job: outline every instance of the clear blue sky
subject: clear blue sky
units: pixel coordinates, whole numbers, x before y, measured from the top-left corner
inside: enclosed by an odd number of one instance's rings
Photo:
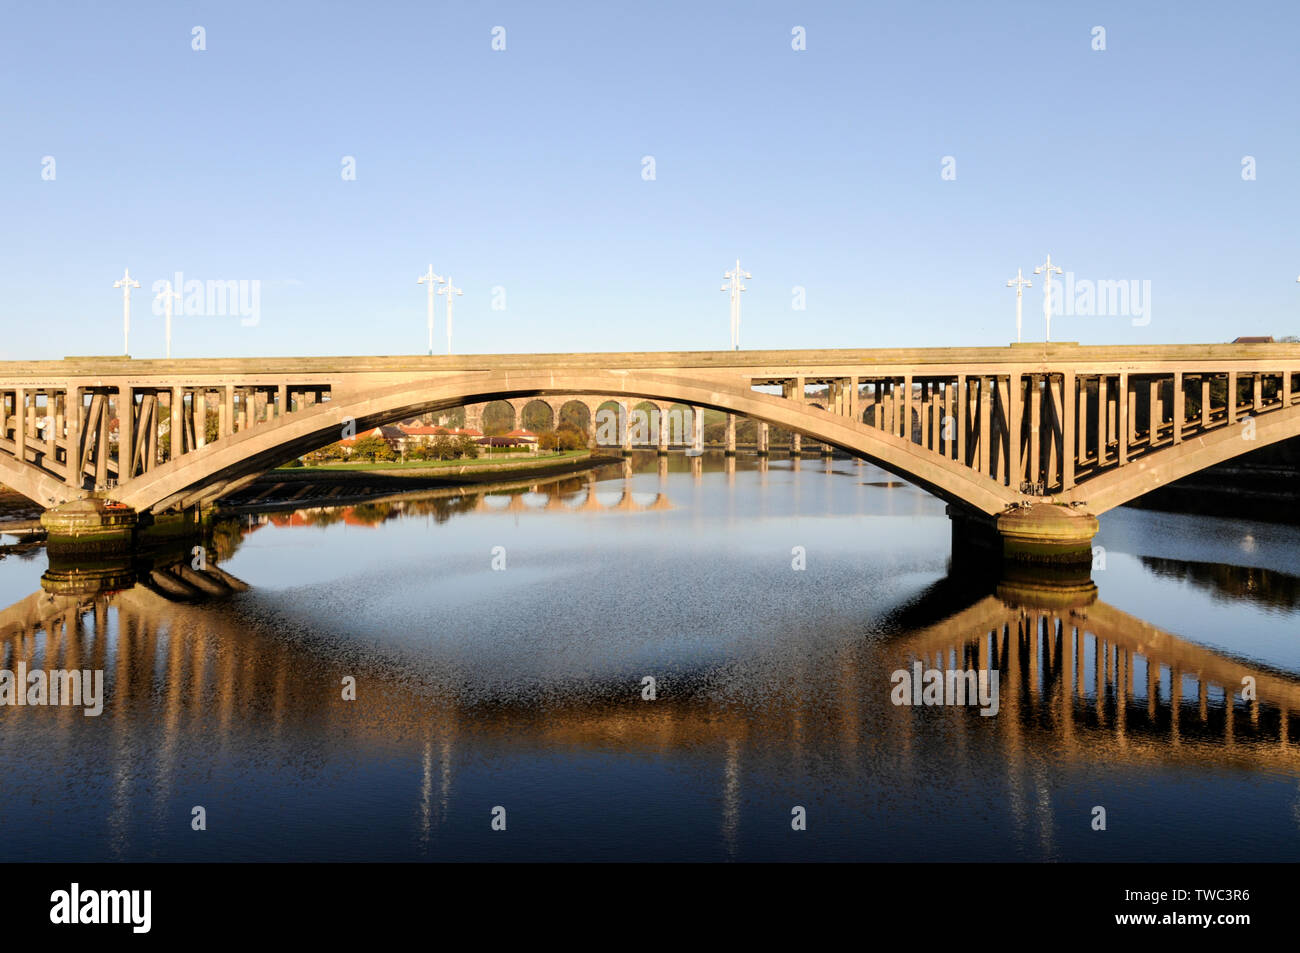
[[[1014,296],[1004,281],[1051,255],[1078,278],[1151,281],[1151,323],[1138,328],[1126,317],[1058,317],[1052,338],[1093,343],[1224,341],[1243,333],[1300,333],[1300,5],[1163,3],[844,4],[810,3],[106,3],[9,4],[0,33],[0,247],[5,295],[0,355],[8,359],[121,353],[121,297],[110,285],[128,265],[144,286],[134,297],[133,356],[160,357],[164,339],[148,286],[169,277],[262,282],[260,323],[249,328],[232,316],[179,316],[174,325],[174,356],[424,353],[426,297],[414,280],[430,262],[465,290],[456,303],[456,352],[726,348],[730,332],[721,276],[738,255],[754,276],[744,297],[742,347],[1000,345],[1014,339]],[[1026,339],[1042,337],[1041,284],[1025,294]],[[357,181],[341,179],[342,156],[356,157]],[[807,51],[791,50],[793,26],[806,27]],[[1255,156],[1257,180],[1242,181],[1242,156]],[[792,287],[806,287],[807,310],[792,310]],[[956,158],[956,180],[940,179],[942,157]],[[493,286],[506,288],[506,311],[491,310]],[[495,25],[506,27],[506,51],[490,49]],[[206,51],[191,50],[193,26],[206,29]],[[642,180],[642,156],[655,156],[656,180]],[[1106,27],[1106,51],[1091,49],[1095,25]],[[42,180],[42,157],[54,156],[56,179]]]

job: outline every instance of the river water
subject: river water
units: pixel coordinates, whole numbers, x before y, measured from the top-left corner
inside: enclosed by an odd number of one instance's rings
[[[120,568],[50,566],[43,549],[0,559],[0,668],[104,670],[103,714],[68,707],[0,706],[0,850],[4,860],[1300,860],[1300,528],[1122,508],[1104,516],[1090,585],[993,584],[949,569],[950,531],[943,503],[865,463],[639,456],[627,462],[526,487],[400,499],[360,506],[245,514],[225,524],[201,561]],[[997,706],[895,704],[919,667],[997,673]]]

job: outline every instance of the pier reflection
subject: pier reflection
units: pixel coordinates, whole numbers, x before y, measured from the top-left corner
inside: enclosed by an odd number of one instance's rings
[[[1089,580],[1006,578],[993,592],[962,592],[958,579],[943,579],[891,617],[885,636],[864,635],[845,650],[822,656],[800,644],[799,635],[664,682],[658,703],[642,701],[639,672],[599,673],[578,686],[529,683],[526,692],[474,684],[443,646],[412,658],[360,653],[344,636],[298,630],[292,612],[255,598],[256,589],[210,562],[202,570],[181,559],[169,564],[51,566],[39,591],[0,611],[0,661],[4,668],[101,668],[108,687],[103,719],[112,725],[112,743],[98,752],[115,778],[113,816],[121,815],[116,850],[131,852],[128,812],[143,797],[163,812],[177,778],[195,770],[195,759],[252,750],[269,763],[291,763],[297,783],[308,783],[346,751],[380,749],[410,760],[418,780],[410,790],[412,824],[428,850],[451,814],[459,768],[497,753],[624,752],[712,759],[717,766],[717,834],[734,853],[748,785],[869,772],[872,784],[910,791],[932,772],[932,766],[1003,776],[1018,829],[1034,818],[1037,850],[1051,854],[1044,761],[1084,765],[1201,763],[1228,769],[1300,772],[1294,713],[1300,709],[1300,676],[1221,653],[1164,631],[1098,600]],[[998,671],[1000,704],[996,717],[983,717],[976,706],[900,706],[891,701],[891,674],[917,663],[940,669]],[[88,729],[80,713],[15,707],[4,714],[6,729],[44,733],[47,743]],[[1282,581],[1241,584],[1243,598],[1274,599]],[[346,676],[364,687],[353,702],[338,689]],[[578,488],[555,494],[569,506],[586,506]]]

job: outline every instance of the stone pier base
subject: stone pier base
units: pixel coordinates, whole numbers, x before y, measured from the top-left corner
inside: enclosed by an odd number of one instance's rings
[[[69,502],[41,513],[41,522],[47,533],[47,549],[51,552],[120,552],[132,549],[138,520],[135,511],[124,505],[100,499],[83,499]]]
[[[40,517],[46,533],[47,550],[52,554],[98,554],[121,553],[172,545],[177,541],[201,535],[213,512],[211,507],[202,511],[195,507],[161,514],[139,514],[125,505],[98,498],[90,498],[70,502],[46,511]]]
[[[976,565],[979,560],[995,559],[1007,563],[1021,563],[1038,566],[1092,566],[1092,542],[1099,528],[1096,517],[1079,509],[1042,502],[1004,512],[996,517],[970,513],[953,506],[947,507],[951,522],[954,565]]]

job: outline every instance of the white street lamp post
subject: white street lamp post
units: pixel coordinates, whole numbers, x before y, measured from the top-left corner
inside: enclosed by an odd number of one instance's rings
[[[1050,341],[1050,328],[1052,312],[1052,274],[1063,274],[1061,267],[1053,265],[1049,254],[1044,265],[1034,267],[1034,274],[1045,274],[1045,300],[1046,341]]]
[[[433,355],[434,303],[435,285],[446,282],[444,278],[435,274],[430,263],[427,273],[417,279],[417,283],[427,283],[427,315],[428,337],[428,355]]]
[[[462,296],[463,290],[455,287],[450,276],[447,276],[445,286],[437,289],[438,294],[447,294],[447,328],[448,354],[452,354],[453,310],[453,295]]]
[[[172,303],[173,299],[180,300],[182,296],[179,292],[174,291],[170,281],[166,281],[164,289],[156,296],[155,301],[161,300],[164,304],[166,352],[166,356],[169,360],[171,356],[171,341]]]
[[[741,316],[740,293],[748,289],[741,283],[742,279],[752,279],[752,274],[742,270],[738,258],[733,271],[724,272],[724,280],[730,283],[721,285],[721,290],[730,292],[731,345],[733,350],[739,350],[739,345]]]
[[[124,269],[124,275],[122,279],[115,281],[113,287],[123,289],[124,351],[124,355],[129,356],[130,309],[130,296],[132,288],[141,288],[140,283],[129,276],[129,269]]]
[[[1022,270],[1018,268],[1017,276],[1007,281],[1007,287],[1016,287],[1016,317],[1017,343],[1021,343],[1022,335],[1022,300],[1024,288],[1032,287],[1031,281],[1023,277]]]

